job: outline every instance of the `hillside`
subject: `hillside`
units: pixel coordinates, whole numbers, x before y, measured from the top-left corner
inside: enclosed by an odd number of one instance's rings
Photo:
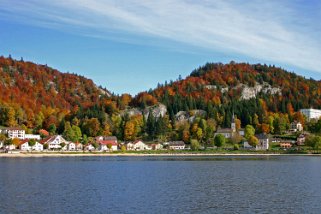
[[[258,64],[254,65],[232,62],[228,64],[214,63],[209,63],[195,70],[186,78],[159,85],[155,89],[140,93],[133,98],[128,94],[117,96],[95,85],[92,80],[75,74],[63,73],[47,66],[0,57],[0,126],[21,126],[29,132],[36,132],[40,129],[46,129],[52,134],[62,134],[69,140],[78,141],[82,140],[87,141],[92,137],[99,135],[115,135],[121,140],[131,141],[137,139],[156,140],[183,140],[188,143],[192,139],[197,139],[203,142],[209,142],[213,137],[215,130],[220,127],[230,127],[233,112],[238,117],[238,127],[243,127],[248,124],[253,125],[257,133],[263,132],[275,134],[280,134],[288,129],[290,122],[297,120],[304,124],[305,120],[298,111],[302,108],[321,108],[321,82],[305,78],[277,67]]]
[[[99,103],[110,96],[109,92],[96,86],[93,81],[79,75],[67,73],[62,73],[45,65],[40,65],[29,62],[19,61],[9,58],[0,57],[0,105],[3,112],[10,111],[16,117],[8,122],[8,115],[1,114],[0,122],[2,121],[3,125],[19,125],[24,124],[31,128],[40,123],[35,119],[44,120],[50,117],[53,123],[58,123],[57,118],[60,119],[71,112],[77,112],[78,108],[86,109]]]
[[[147,93],[151,96],[149,100],[155,99],[159,102],[163,103],[168,107],[168,111],[172,120],[176,117],[178,112],[199,109],[204,110],[208,113],[207,117],[214,118],[220,126],[229,126],[233,111],[241,120],[242,124],[252,124],[255,115],[257,115],[259,124],[268,123],[269,116],[274,113],[283,113],[289,116],[286,120],[292,120],[295,112],[302,108],[308,108],[312,107],[317,108],[321,107],[321,82],[305,78],[277,67],[257,64],[253,65],[242,63],[236,63],[232,62],[228,64],[214,63],[209,63],[195,70],[185,79],[181,79],[168,84],[160,85],[155,89]],[[141,99],[143,93],[136,96],[137,104]]]

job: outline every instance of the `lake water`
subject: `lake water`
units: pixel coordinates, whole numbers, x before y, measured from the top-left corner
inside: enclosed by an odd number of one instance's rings
[[[237,157],[230,156],[226,157],[100,157],[32,158],[0,158],[0,213],[162,213],[321,213],[321,157],[307,157],[299,156],[283,157],[279,156],[257,157]]]

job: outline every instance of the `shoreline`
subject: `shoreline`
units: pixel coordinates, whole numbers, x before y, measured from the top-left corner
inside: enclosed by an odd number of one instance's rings
[[[0,153],[0,158],[5,158],[10,157],[8,158],[41,157],[168,157],[166,156],[175,157],[182,157],[195,156],[193,157],[202,156],[257,156],[320,156],[321,158],[321,154],[285,154],[277,153],[279,154],[257,153],[160,153],[156,154],[134,153],[80,153],[65,153],[67,154],[61,153]]]

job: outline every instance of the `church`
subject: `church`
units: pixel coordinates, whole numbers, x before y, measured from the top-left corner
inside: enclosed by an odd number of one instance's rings
[[[231,123],[231,128],[218,128],[215,134],[214,133],[214,137],[219,134],[222,134],[225,138],[229,139],[233,137],[234,135],[239,134],[240,136],[244,136],[244,129],[241,129],[237,130],[236,128],[235,117],[233,112],[232,122]]]

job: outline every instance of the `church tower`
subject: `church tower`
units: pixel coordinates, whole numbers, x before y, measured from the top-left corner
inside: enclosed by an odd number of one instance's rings
[[[234,134],[236,131],[236,127],[235,120],[234,111],[233,114],[231,124],[231,129]]]

